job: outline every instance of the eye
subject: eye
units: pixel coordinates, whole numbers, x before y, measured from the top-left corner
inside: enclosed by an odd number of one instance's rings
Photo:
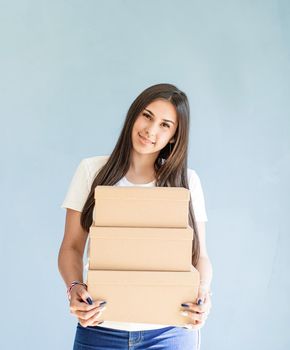
[[[152,117],[148,114],[147,113],[143,113],[144,116],[146,117],[150,117],[150,118]]]
[[[143,113],[143,114],[147,119],[147,117],[151,118],[152,117],[148,114],[147,113]],[[161,123],[164,125],[169,128],[170,128],[170,125],[166,123]]]
[[[166,123],[161,123],[163,124],[169,128],[170,128],[170,125]]]

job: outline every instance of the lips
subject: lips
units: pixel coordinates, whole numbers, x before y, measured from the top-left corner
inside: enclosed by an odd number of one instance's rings
[[[155,142],[154,142],[149,139],[144,137],[139,133],[138,134],[144,141],[148,143],[155,144]]]

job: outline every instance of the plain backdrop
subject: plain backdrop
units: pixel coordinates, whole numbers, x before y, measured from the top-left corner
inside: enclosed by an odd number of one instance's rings
[[[199,174],[204,192],[208,217],[207,230],[207,247],[213,266],[212,298],[213,306],[209,317],[202,331],[201,349],[246,350],[285,350],[290,348],[289,271],[290,117],[289,87],[290,11],[289,1],[254,0],[226,1],[153,0],[139,1],[120,1],[10,0],[0,2],[0,75],[1,209],[1,326],[0,349],[55,349],[68,350],[72,348],[77,321],[69,312],[65,286],[57,268],[57,257],[64,230],[65,210],[60,208],[72,177],[81,158],[110,154],[116,142],[129,107],[138,94],[150,85],[163,82],[175,84],[188,95],[191,109],[190,139],[188,165]]]

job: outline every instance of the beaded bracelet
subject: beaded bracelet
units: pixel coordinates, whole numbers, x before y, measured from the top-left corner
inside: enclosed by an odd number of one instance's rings
[[[87,284],[79,281],[73,281],[67,289],[67,295],[70,302],[71,298],[71,293],[70,293],[72,288],[76,285],[78,284],[81,285],[86,286],[84,287],[88,288]]]

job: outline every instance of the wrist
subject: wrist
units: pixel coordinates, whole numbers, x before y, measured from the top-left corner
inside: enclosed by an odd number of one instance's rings
[[[78,285],[82,285],[83,286],[87,289],[87,284],[77,280],[74,281],[73,280],[67,288],[67,295],[70,302],[71,296],[71,290],[72,290],[74,286]]]
[[[211,288],[210,289],[210,284],[201,282],[199,288],[199,290],[203,291],[204,293],[212,295]]]

